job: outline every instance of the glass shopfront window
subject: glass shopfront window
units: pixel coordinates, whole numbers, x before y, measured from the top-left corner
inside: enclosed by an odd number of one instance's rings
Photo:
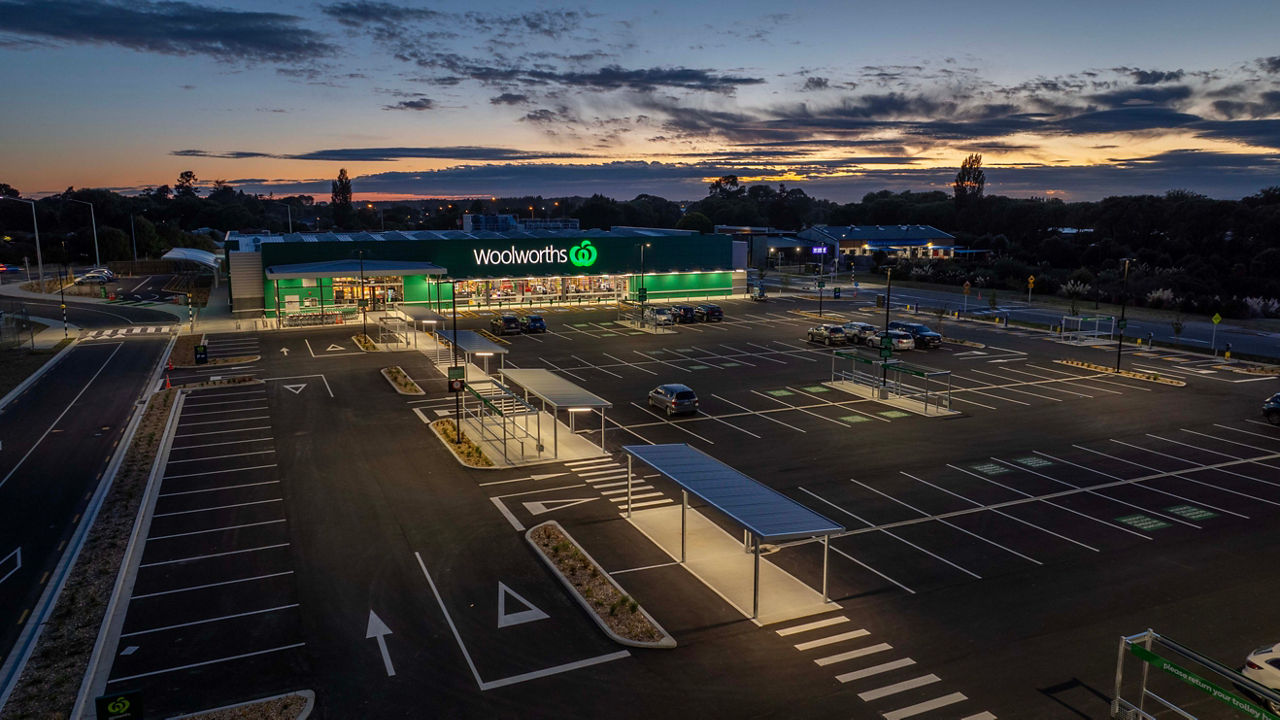
[[[383,309],[388,303],[403,301],[403,278],[399,276],[369,276],[364,279],[365,288],[362,295],[369,300],[369,310]],[[333,303],[335,307],[356,306],[361,296],[360,277],[334,277],[333,282]]]
[[[571,300],[613,298],[626,287],[625,276],[576,276],[572,277],[537,277],[458,281],[456,285],[458,299],[470,305],[482,305],[518,303],[559,302]]]

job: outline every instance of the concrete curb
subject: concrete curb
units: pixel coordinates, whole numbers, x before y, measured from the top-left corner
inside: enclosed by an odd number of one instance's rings
[[[986,344],[978,342],[955,338],[944,337],[942,342],[976,348],[987,348]]]
[[[425,395],[425,391],[414,381],[403,370],[400,366],[391,366],[389,367],[380,369],[380,372],[398,394],[402,395],[419,396]],[[389,371],[393,368],[400,371],[413,385],[417,392],[410,390],[403,390],[400,386],[391,376]]]
[[[574,546],[622,596],[631,597],[575,539],[557,522],[553,520],[541,523],[526,531],[525,538],[536,554],[560,580],[570,594],[600,628],[614,641],[625,646],[653,649],[674,649],[677,645],[676,640],[641,606],[637,605],[638,610],[663,636],[662,640],[648,642],[631,640],[621,637],[610,628],[555,564],[532,538],[533,531],[541,527],[552,526],[565,536]]]
[[[495,465],[487,466],[479,466],[468,464],[457,452],[454,447],[455,443],[444,437],[439,430],[435,427],[435,423],[444,420],[449,420],[454,422],[456,428],[461,427],[455,418],[442,418],[427,424],[429,428],[440,441],[450,452],[452,457],[462,466],[469,469],[484,470],[500,470],[508,468]]]
[[[173,369],[188,369],[218,367],[222,365],[236,365],[246,363],[258,362],[262,359],[260,355],[252,355],[250,356],[238,356],[231,358],[227,358],[225,362],[217,363],[207,363],[203,365],[189,364],[175,364]]]
[[[1155,373],[1139,373],[1122,370],[1118,371],[1112,368],[1082,361],[1058,359],[1053,362],[1070,366],[1123,377],[1177,387],[1187,387],[1187,382],[1162,377]]]
[[[302,697],[306,701],[306,705],[295,720],[305,720],[309,717],[315,706],[315,691],[307,689],[243,702],[176,716],[172,716],[167,720],[184,720],[192,718],[198,718],[205,714],[248,707],[257,704],[294,696]]]
[[[104,653],[108,646],[117,646],[128,603],[120,604],[125,591],[131,592],[145,542],[144,533],[149,528],[160,485],[159,479],[170,452],[176,421],[185,403],[186,392],[178,388],[147,482],[136,521],[123,557],[117,577],[82,683],[71,718],[88,718],[92,712],[92,698],[105,692],[110,667],[102,668]]]
[[[24,392],[44,374],[64,358],[67,353],[77,345],[77,339],[73,340],[0,400],[0,411],[3,411],[6,406]]]

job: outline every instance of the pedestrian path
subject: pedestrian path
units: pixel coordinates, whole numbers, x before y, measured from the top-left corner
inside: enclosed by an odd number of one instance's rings
[[[627,470],[624,464],[618,462],[608,455],[565,463],[575,474],[617,506],[619,511],[626,513],[629,501],[631,510],[673,504],[673,500],[650,484],[651,479],[659,477],[656,473],[635,476],[632,481],[631,493],[629,500],[627,493]]]

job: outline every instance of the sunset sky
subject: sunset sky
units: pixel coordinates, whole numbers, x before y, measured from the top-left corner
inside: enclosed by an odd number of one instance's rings
[[[76,187],[109,187],[124,192],[173,182],[181,170],[193,170],[204,184],[220,178],[248,192],[326,196],[340,166],[349,170],[357,199],[442,196],[607,194],[623,200],[645,192],[679,200],[703,197],[707,179],[726,174],[802,188],[818,197],[848,202],[878,189],[946,190],[967,153],[983,153],[989,193],[1080,200],[1181,189],[1234,199],[1280,182],[1280,3],[1275,0],[1014,2],[1002,0],[955,2],[597,2],[581,5],[511,3],[278,2],[151,2],[110,3],[93,0],[0,0],[0,45],[6,120],[0,151],[0,179],[31,196]]]

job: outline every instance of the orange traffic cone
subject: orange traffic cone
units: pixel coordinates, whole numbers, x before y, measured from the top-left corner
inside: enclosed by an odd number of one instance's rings
[[[171,389],[171,385],[169,376],[166,373],[165,384],[165,389]]]
[[[175,368],[174,367],[171,357],[167,363],[167,370],[171,371]]]

